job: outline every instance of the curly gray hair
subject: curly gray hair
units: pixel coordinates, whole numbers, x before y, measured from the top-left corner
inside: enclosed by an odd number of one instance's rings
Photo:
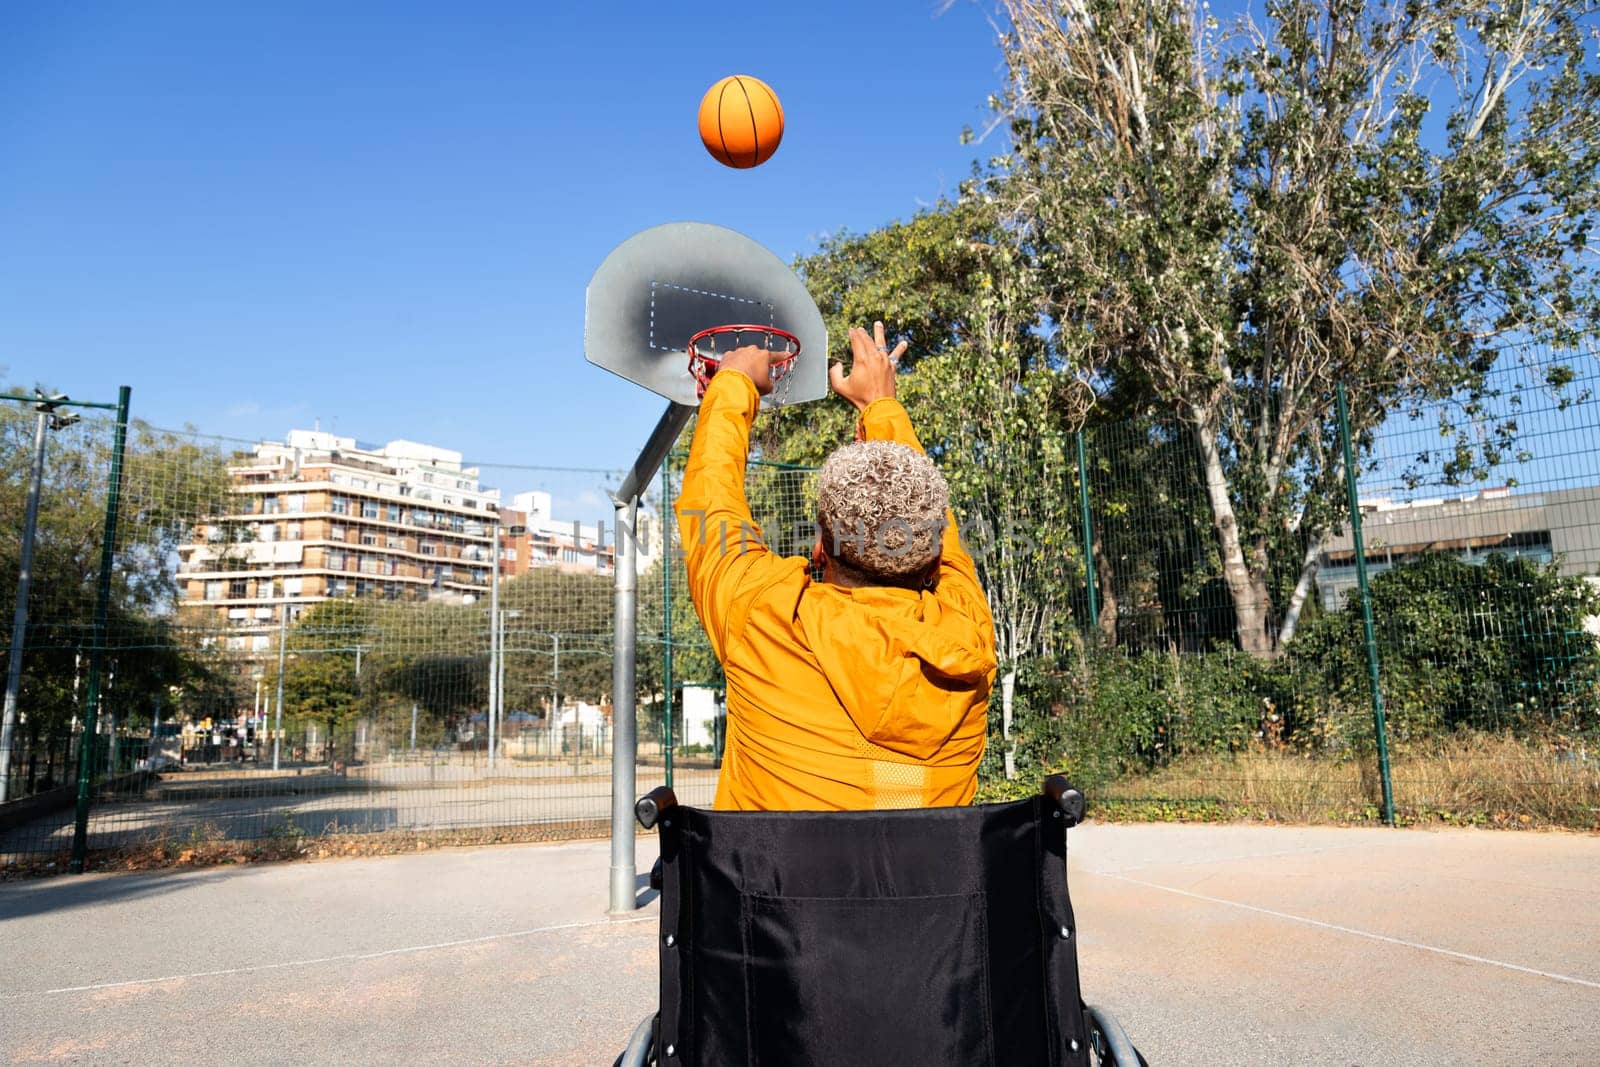
[[[921,575],[938,556],[949,497],[947,481],[925,454],[906,445],[887,441],[864,441],[843,446],[830,455],[820,472],[818,486],[818,520],[827,554],[866,576],[898,584]]]

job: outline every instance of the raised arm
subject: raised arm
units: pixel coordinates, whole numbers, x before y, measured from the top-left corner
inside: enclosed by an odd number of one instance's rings
[[[742,353],[762,350],[744,348],[728,355],[704,394],[676,509],[692,600],[719,659],[723,659],[728,640],[742,628],[741,606],[772,579],[776,563],[752,517],[744,489],[750,430],[758,410],[761,392],[751,375],[763,375],[759,365],[767,353],[753,359],[735,359]]]
[[[886,348],[883,324],[878,322],[872,335],[859,328],[849,331],[854,363],[848,376],[836,365],[830,368],[830,381],[835,392],[855,405],[860,413],[858,435],[861,439],[894,441],[925,452],[913,429],[908,413],[896,398],[895,382],[896,362],[906,349],[904,341],[891,352]],[[942,536],[938,591],[939,598],[963,614],[992,625],[988,602],[977,576],[974,562],[962,545],[953,512],[947,511]]]

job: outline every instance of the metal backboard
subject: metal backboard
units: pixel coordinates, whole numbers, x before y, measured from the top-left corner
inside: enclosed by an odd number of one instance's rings
[[[681,222],[657,226],[633,235],[611,252],[596,270],[587,288],[584,343],[586,360],[682,405],[697,405],[696,384],[688,369],[687,342],[699,330],[718,325],[746,323],[775,326],[798,336],[802,354],[766,401],[771,406],[819,399],[827,393],[827,335],[822,316],[800,278],[780,258],[755,241],[731,229],[707,223]]]

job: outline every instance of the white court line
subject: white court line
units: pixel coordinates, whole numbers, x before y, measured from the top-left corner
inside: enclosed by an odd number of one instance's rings
[[[601,926],[615,926],[658,921],[657,915],[633,918],[594,920],[554,925],[423,945],[416,945],[363,953],[351,953],[315,958],[147,978],[0,995],[0,1000],[12,1000],[32,996],[46,996],[152,984],[203,977],[227,976],[340,962],[361,961],[396,955],[410,954],[501,940],[527,937],[547,933]]]
[[[1600,990],[1600,982],[1597,982],[1425,944],[1230,900],[1206,895],[1116,874],[1101,872],[1086,872],[1201,901],[1235,908],[1384,943],[1392,944],[1438,955],[1487,965],[1584,987]]]

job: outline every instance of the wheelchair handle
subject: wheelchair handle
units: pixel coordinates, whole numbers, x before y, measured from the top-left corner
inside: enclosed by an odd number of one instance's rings
[[[1064,775],[1050,775],[1044,780],[1042,791],[1047,800],[1060,811],[1069,828],[1075,826],[1082,821],[1086,810],[1086,801],[1082,792],[1072,785]]]
[[[645,796],[637,800],[634,809],[637,820],[646,830],[654,828],[661,815],[677,805],[678,801],[673,790],[666,786],[658,786]]]

